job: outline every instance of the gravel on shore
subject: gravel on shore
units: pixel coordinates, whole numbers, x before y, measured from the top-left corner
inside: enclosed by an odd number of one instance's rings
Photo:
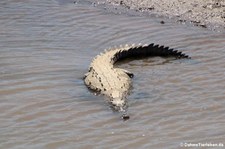
[[[225,29],[225,0],[106,0],[108,4],[109,3],[115,5],[119,5],[124,7],[128,9],[134,9],[138,11],[148,11],[161,16],[165,16],[171,18],[176,18],[177,21],[184,22],[188,21],[192,23],[197,26],[202,26],[200,27],[215,29],[219,28],[223,30]]]

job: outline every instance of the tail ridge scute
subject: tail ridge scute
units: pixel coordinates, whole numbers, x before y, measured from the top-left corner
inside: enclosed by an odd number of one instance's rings
[[[170,57],[174,57],[178,59],[183,58],[190,58],[189,56],[185,54],[180,51],[176,50],[173,49],[168,47],[160,46],[158,44],[154,45],[152,42],[151,44],[142,46],[138,46],[136,47],[134,46],[127,50],[121,50],[114,55],[113,61],[115,62],[119,60],[121,60],[127,58],[133,58],[144,57],[155,56]]]

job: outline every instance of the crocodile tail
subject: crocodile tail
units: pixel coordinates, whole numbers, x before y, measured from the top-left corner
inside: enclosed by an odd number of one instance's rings
[[[146,57],[155,56],[170,57],[174,57],[179,59],[182,58],[190,58],[189,56],[183,53],[173,49],[171,49],[168,47],[161,46],[157,45],[152,44],[154,43],[144,46],[142,46],[132,47],[127,50],[121,50],[114,54],[113,61],[114,63],[120,60],[122,60],[128,58],[135,58]]]

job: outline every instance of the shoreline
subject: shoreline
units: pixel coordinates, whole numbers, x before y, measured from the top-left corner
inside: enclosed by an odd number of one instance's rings
[[[187,0],[189,1],[183,0],[169,0],[171,1],[165,0],[131,0],[99,0],[101,1],[105,1],[109,4],[116,6],[121,6],[127,9],[135,10],[141,12],[147,12],[161,16],[164,16],[170,18],[175,18],[177,21],[182,23],[189,22],[196,26],[207,28],[214,30],[224,31],[225,29],[225,1],[223,0]]]

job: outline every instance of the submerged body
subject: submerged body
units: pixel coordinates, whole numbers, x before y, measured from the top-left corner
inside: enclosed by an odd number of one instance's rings
[[[131,79],[128,75],[125,70],[118,68],[114,68],[113,65],[116,61],[116,59],[115,55],[120,51],[126,51],[132,47],[127,45],[126,46],[118,48],[112,49],[110,49],[104,53],[102,53],[99,55],[95,57],[90,66],[89,71],[85,76],[84,82],[89,88],[98,92],[101,94],[108,96],[109,100],[109,101],[116,110],[123,111],[126,106],[126,96],[131,85]]]
[[[115,48],[109,49],[103,53],[95,57],[90,66],[89,72],[85,74],[84,81],[87,86],[91,89],[104,95],[108,97],[108,100],[114,109],[120,111],[125,111],[126,105],[126,101],[127,103],[126,97],[131,86],[131,79],[134,75],[126,70],[118,68],[114,68],[113,64],[120,60],[127,58],[149,57],[150,56],[160,56],[167,57],[172,56],[178,58],[188,58],[188,56],[179,52],[173,50],[166,47],[151,44],[149,45],[140,45],[136,46],[134,45],[130,45],[120,46],[119,48]]]

